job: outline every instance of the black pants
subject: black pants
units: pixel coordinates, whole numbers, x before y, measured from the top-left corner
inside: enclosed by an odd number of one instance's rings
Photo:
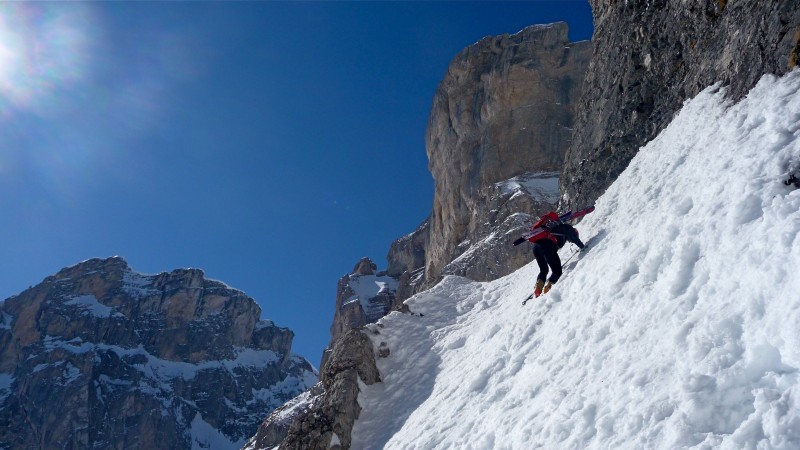
[[[552,283],[556,283],[562,274],[562,269],[560,259],[558,255],[558,248],[555,243],[548,239],[543,239],[533,244],[533,252],[540,270],[537,279],[544,281],[548,273],[548,266],[552,270],[552,274],[548,280]]]

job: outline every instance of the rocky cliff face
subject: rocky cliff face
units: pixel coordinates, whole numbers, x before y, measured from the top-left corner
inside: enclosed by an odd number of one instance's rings
[[[457,275],[477,281],[489,281],[507,275],[534,259],[529,245],[512,246],[511,243],[528,229],[537,220],[540,215],[552,209],[559,196],[558,183],[559,177],[557,171],[543,173],[526,173],[508,180],[486,186],[479,191],[483,201],[476,203],[472,212],[472,218],[466,239],[458,244],[456,251],[457,257],[442,268],[441,275]]]
[[[247,442],[246,449],[271,449],[280,444],[282,449],[309,449],[348,448],[350,431],[359,411],[357,400],[359,389],[359,380],[369,384],[380,380],[375,365],[371,342],[360,330],[364,325],[375,322],[393,309],[399,308],[401,301],[397,296],[400,283],[405,282],[406,289],[410,285],[408,267],[419,263],[417,240],[410,234],[403,240],[399,240],[393,248],[399,255],[394,271],[403,273],[395,277],[386,271],[377,272],[377,265],[368,258],[362,258],[354,267],[352,273],[341,278],[338,284],[335,314],[331,328],[331,343],[323,353],[321,382],[309,391],[288,402],[265,419],[254,436]]]
[[[331,344],[324,354],[322,362],[320,367],[325,367],[329,355],[336,341],[342,336],[351,330],[360,328],[369,323],[374,323],[398,305],[396,295],[400,279],[388,275],[385,271],[376,273],[377,265],[368,258],[362,258],[355,266],[352,273],[341,278],[338,284],[336,306],[333,322],[331,328]]]
[[[397,279],[398,283],[394,301],[395,305],[401,305],[403,301],[411,297],[421,286],[424,280],[425,254],[429,242],[430,220],[426,219],[415,231],[394,241],[391,245],[387,257],[388,265],[387,274]]]
[[[399,278],[406,272],[412,273],[425,267],[425,249],[428,244],[430,222],[427,218],[415,231],[394,241],[391,245],[387,257],[388,264],[387,273],[391,277]]]
[[[684,101],[716,82],[729,86],[728,94],[735,100],[746,94],[764,73],[783,74],[797,65],[800,48],[800,0],[685,0],[680,2],[664,0],[629,0],[625,1],[591,0],[594,16],[593,59],[586,79],[573,141],[567,156],[562,179],[565,207],[591,203],[618,177],[641,146],[651,140],[669,123]]]
[[[279,445],[279,450],[341,450],[350,448],[352,427],[361,410],[357,400],[360,391],[359,383],[370,385],[380,381],[380,375],[376,366],[372,340],[360,330],[350,330],[339,338],[321,375],[320,383],[309,392],[299,397],[265,420],[259,428],[258,433],[246,443],[245,450],[269,450]],[[285,440],[275,439],[287,422],[291,423]],[[286,416],[292,419],[287,421]]]
[[[531,26],[516,34],[485,38],[461,52],[451,63],[435,95],[426,133],[426,145],[430,170],[434,179],[434,200],[425,258],[425,285],[430,286],[438,282],[446,266],[469,249],[467,242],[479,242],[488,238],[486,223],[492,210],[486,210],[486,194],[490,195],[494,184],[527,173],[560,171],[573,127],[575,110],[591,55],[590,42],[569,43],[567,23]],[[480,252],[475,252],[471,259],[476,266],[502,260],[505,255],[494,254],[488,245]],[[505,275],[519,267],[495,267],[493,276]]]
[[[143,275],[133,272],[122,258],[92,259],[61,271],[0,305],[0,447],[13,449],[42,448],[237,448],[254,433],[263,417],[316,382],[316,376],[309,362],[290,353],[293,332],[267,321],[259,321],[260,307],[243,293],[216,281],[205,279],[202,270],[186,269],[155,275]]]

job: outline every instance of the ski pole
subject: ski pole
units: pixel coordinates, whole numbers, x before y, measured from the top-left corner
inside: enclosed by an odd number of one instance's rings
[[[562,265],[562,270],[570,260],[578,253],[579,253],[579,250],[576,250]]]

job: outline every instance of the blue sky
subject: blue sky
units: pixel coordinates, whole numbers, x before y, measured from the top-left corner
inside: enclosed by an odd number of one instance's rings
[[[244,291],[262,305],[262,316],[295,331],[294,351],[317,363],[328,340],[338,278],[350,272],[361,256],[370,256],[383,269],[391,241],[414,230],[431,211],[433,185],[424,148],[425,128],[434,92],[450,61],[459,51],[485,36],[516,32],[529,25],[567,20],[573,41],[591,37],[591,10],[585,1],[533,2],[396,2],[378,3],[206,2],[0,3],[0,212],[0,298],[11,296],[67,266],[92,257],[123,256],[138,272],[155,273],[181,267],[202,267],[207,275]]]

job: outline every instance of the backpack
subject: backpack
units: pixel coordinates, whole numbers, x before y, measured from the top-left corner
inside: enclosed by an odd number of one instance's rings
[[[543,228],[549,230],[558,225],[562,223],[557,213],[551,211],[541,217],[538,222],[531,226],[531,230],[538,228]]]
[[[542,216],[531,228],[531,231],[524,236],[525,239],[532,243],[536,242],[543,239],[549,239],[558,245],[557,239],[550,231],[552,228],[561,223],[559,215],[552,211]]]

